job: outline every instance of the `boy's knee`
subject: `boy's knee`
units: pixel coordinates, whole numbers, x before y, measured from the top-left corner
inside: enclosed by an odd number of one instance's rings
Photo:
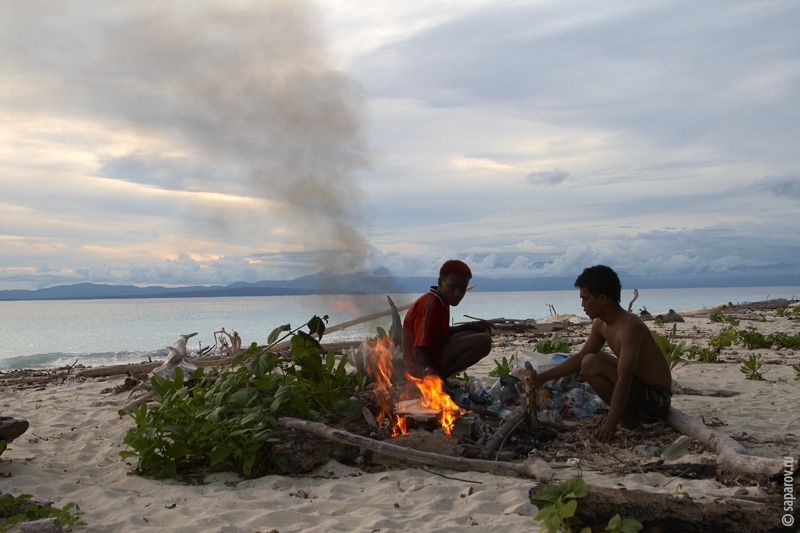
[[[492,339],[490,335],[486,333],[480,333],[479,336],[479,343],[483,351],[484,351],[488,354],[491,350],[493,343]]]
[[[598,355],[594,353],[589,353],[584,356],[581,362],[580,372],[581,376],[585,377],[593,374],[596,372],[598,360],[600,359]]]

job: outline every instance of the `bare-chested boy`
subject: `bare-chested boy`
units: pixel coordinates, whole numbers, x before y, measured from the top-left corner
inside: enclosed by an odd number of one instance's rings
[[[592,329],[582,349],[559,365],[538,375],[536,385],[580,371],[580,381],[586,381],[610,408],[602,427],[594,431],[594,436],[603,443],[613,439],[618,424],[631,429],[642,423],[653,423],[666,418],[671,404],[671,373],[665,358],[642,319],[620,307],[621,284],[617,275],[610,267],[597,265],[585,269],[576,281],[584,311],[593,321]],[[605,343],[617,357],[602,350]]]

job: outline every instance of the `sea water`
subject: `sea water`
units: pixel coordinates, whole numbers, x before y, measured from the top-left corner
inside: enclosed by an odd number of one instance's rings
[[[197,332],[189,341],[189,352],[195,352],[215,344],[215,333],[224,328],[229,333],[238,332],[246,346],[253,342],[265,344],[271,331],[281,325],[301,326],[313,316],[328,316],[329,327],[370,314],[389,310],[387,295],[353,296],[324,296],[305,295],[297,296],[35,301],[0,302],[0,370],[24,368],[52,368],[76,363],[91,366],[164,359],[167,348],[179,335]],[[491,292],[469,292],[459,306],[451,308],[451,319],[457,323],[475,318],[540,319],[555,313],[566,313],[584,317],[577,290],[559,291]],[[637,312],[644,307],[654,314],[672,309],[679,311],[714,306],[724,302],[736,303],[774,298],[791,298],[800,296],[800,287],[747,287],[672,289],[641,289],[632,309]],[[386,316],[326,335],[325,340],[352,340],[375,334],[378,326],[388,330],[392,317]],[[390,296],[397,306],[412,303],[420,294],[395,294]],[[632,297],[632,290],[623,290],[622,305],[626,308]]]

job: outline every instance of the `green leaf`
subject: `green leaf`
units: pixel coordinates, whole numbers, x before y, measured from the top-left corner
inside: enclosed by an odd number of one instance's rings
[[[572,499],[565,504],[560,513],[562,517],[567,518],[572,518],[576,512],[578,503],[576,499]]]
[[[574,477],[562,482],[559,486],[559,488],[566,497],[582,498],[586,496],[588,492],[585,482],[582,477]]]
[[[222,443],[214,448],[209,456],[210,464],[212,467],[220,463],[225,460],[231,455],[232,451],[228,443]]]
[[[279,336],[282,332],[291,330],[291,324],[284,324],[272,330],[268,337],[268,341],[267,342],[270,346],[274,344],[277,340]]]
[[[326,315],[322,318],[315,315],[307,324],[308,329],[311,334],[315,334],[321,339],[324,333],[326,328],[325,323],[329,317]]]
[[[562,492],[558,487],[547,487],[540,490],[532,497],[536,500],[550,503],[554,503],[560,499]]]
[[[620,529],[621,533],[635,533],[643,529],[643,525],[635,519],[625,518],[622,522]]]
[[[352,420],[359,418],[363,415],[363,404],[361,401],[354,399],[346,399],[334,403],[333,406],[334,411],[341,416],[347,419]]]

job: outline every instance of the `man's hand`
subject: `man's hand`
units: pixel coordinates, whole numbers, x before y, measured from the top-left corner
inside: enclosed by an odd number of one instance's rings
[[[415,370],[412,374],[419,379],[423,379],[426,375],[433,374],[437,374],[437,371],[432,367],[430,353],[429,349],[421,347],[414,348]]]
[[[614,439],[615,435],[615,430],[609,430],[605,428],[599,428],[592,431],[592,436],[602,443],[606,443],[610,442]]]
[[[484,320],[476,320],[468,323],[469,327],[469,331],[489,334],[491,335],[493,329],[491,325],[488,321]]]

